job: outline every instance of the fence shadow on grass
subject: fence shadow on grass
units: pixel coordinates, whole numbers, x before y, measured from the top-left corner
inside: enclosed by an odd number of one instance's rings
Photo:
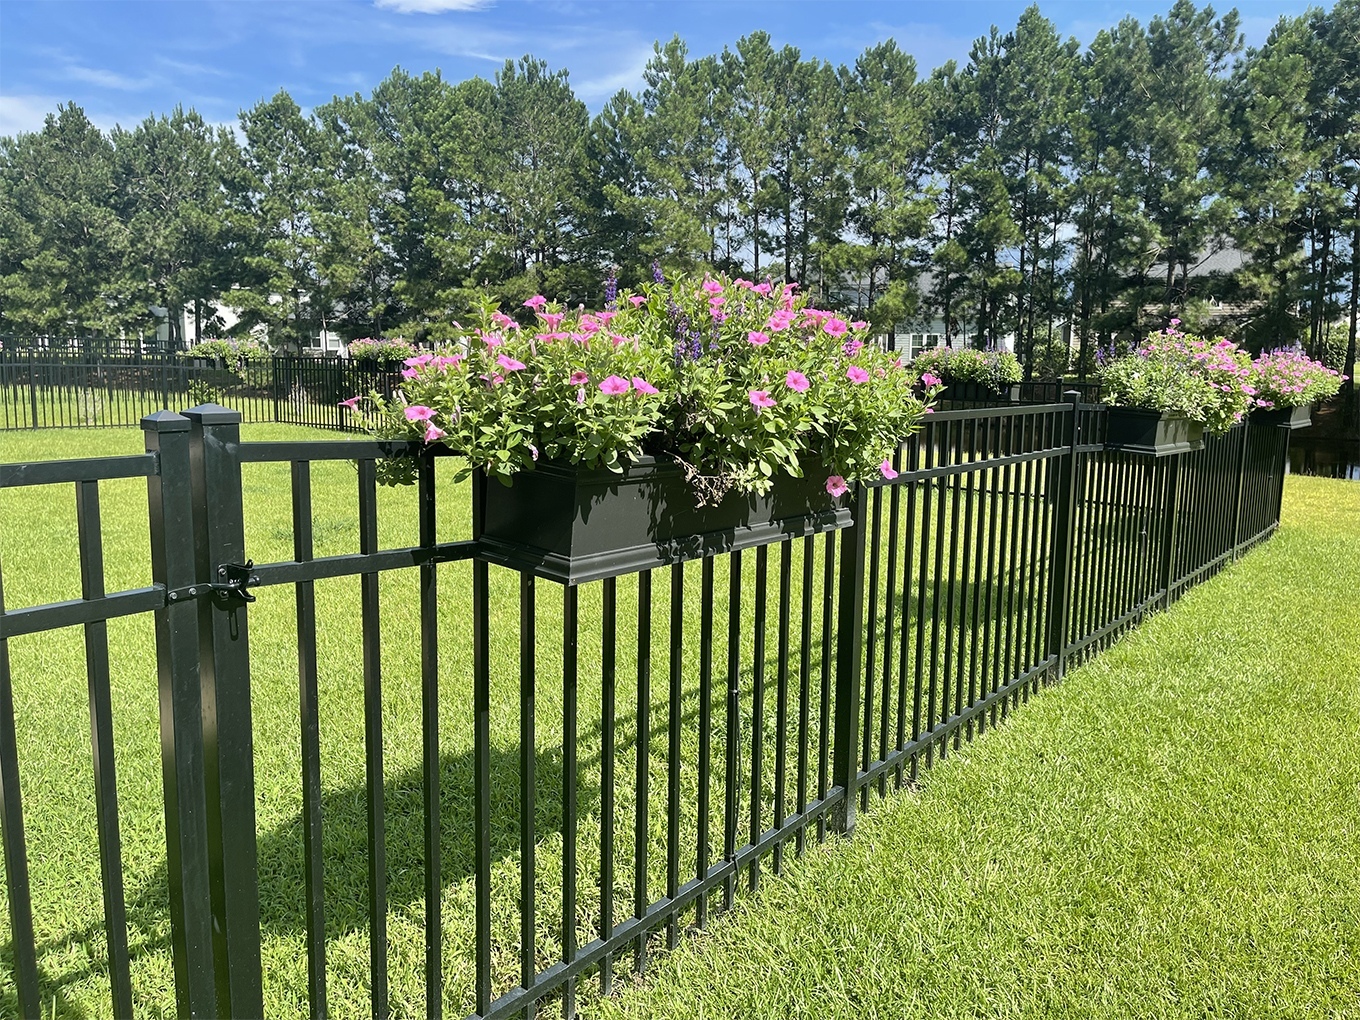
[[[327,941],[368,928],[367,787],[361,781],[322,793],[322,815],[325,922]],[[383,787],[388,914],[422,904],[424,896],[423,768],[415,766],[387,776]],[[262,935],[300,940],[306,933],[304,818],[301,812],[258,836],[257,845]],[[471,750],[440,756],[440,869],[443,888],[472,879],[475,868],[473,754]],[[90,979],[108,980],[102,913],[79,928],[38,945],[38,959],[79,956],[86,964],[55,974],[40,968],[39,981],[47,1018],[88,1020],[88,994],[68,998],[66,988]],[[168,877],[164,861],[142,881],[126,875],[130,889],[126,904],[130,957],[136,960],[171,951]],[[519,855],[520,760],[517,744],[490,747],[490,771],[493,796],[490,835],[492,864]],[[563,831],[563,750],[560,744],[538,748],[535,757],[535,826],[539,843]],[[601,723],[596,718],[578,730],[577,810],[583,829],[600,806]],[[636,748],[636,714],[627,710],[615,713],[615,760],[621,764],[631,760]],[[654,707],[649,733],[654,761],[663,761],[668,719]],[[0,1016],[19,1016],[17,988],[11,981],[0,991]],[[686,691],[681,720],[693,726],[699,715],[698,691]],[[11,944],[0,947],[0,973],[14,974]]]

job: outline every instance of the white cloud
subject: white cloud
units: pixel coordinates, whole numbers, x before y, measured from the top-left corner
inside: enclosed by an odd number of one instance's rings
[[[571,81],[572,89],[577,98],[589,104],[606,101],[611,98],[621,89],[638,90],[643,83],[643,74],[653,54],[652,47],[646,46],[634,52],[628,60],[611,72]]]
[[[23,133],[40,131],[43,127],[46,116],[50,113],[55,113],[60,101],[52,97],[29,95],[0,95],[0,137],[8,137]]]
[[[8,137],[23,133],[42,131],[47,115],[57,115],[59,106],[71,100],[69,96],[65,97],[31,94],[2,94],[0,98],[0,137]],[[93,108],[85,102],[77,102],[94,127],[107,133],[119,125],[129,127],[139,122],[145,115],[138,115],[125,111],[119,112],[101,108]]]
[[[454,11],[470,11],[482,9],[488,5],[489,0],[375,0],[375,6],[381,9],[386,9],[405,14],[436,14]]]
[[[159,78],[152,77],[133,78],[104,69],[89,67],[77,64],[70,64],[61,70],[59,77],[121,91],[140,91],[161,83]]]

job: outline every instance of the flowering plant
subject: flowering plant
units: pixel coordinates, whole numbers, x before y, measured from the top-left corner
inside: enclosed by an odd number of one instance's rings
[[[222,359],[223,365],[234,366],[240,363],[267,358],[271,352],[266,345],[253,338],[238,339],[209,339],[200,341],[188,347],[182,356],[193,359]]]
[[[919,374],[930,373],[941,378],[947,383],[974,382],[996,393],[1001,393],[1007,386],[1022,381],[1022,369],[1016,357],[1008,352],[992,350],[962,349],[940,347],[924,350],[912,361],[912,366]]]
[[[1309,358],[1296,348],[1266,351],[1253,361],[1251,368],[1251,384],[1254,388],[1253,406],[1264,409],[1301,407],[1335,395],[1345,380],[1344,376]]]
[[[1111,405],[1144,408],[1202,423],[1207,431],[1221,433],[1241,421],[1250,407],[1255,390],[1251,383],[1251,364],[1247,355],[1231,342],[1221,337],[1211,340],[1177,330],[1180,321],[1174,319],[1166,330],[1149,335],[1133,352],[1104,361],[1101,372],[1102,399]]]
[[[836,496],[848,490],[848,481],[894,476],[891,457],[901,440],[914,431],[940,386],[927,387],[923,398],[912,391],[915,377],[896,359],[862,340],[869,327],[808,306],[791,285],[711,278],[665,281],[657,267],[655,281],[636,294],[615,294],[605,310],[565,312],[538,296],[524,303],[536,313],[536,327],[524,329],[490,303],[481,308],[479,322],[446,351],[407,358],[403,386],[390,399],[376,394],[343,402],[365,414],[370,430],[381,438],[414,438],[443,444],[468,458],[464,474],[477,467],[504,483],[542,458],[619,471],[628,460],[645,454],[673,459],[684,470],[701,504],[717,502],[731,488],[743,493],[767,492],[777,474],[803,477],[805,461],[816,460],[830,473],[826,490]]]
[[[384,363],[399,363],[415,354],[414,345],[402,338],[376,338],[366,337],[352,340],[347,347],[349,357],[354,360],[374,361]]]

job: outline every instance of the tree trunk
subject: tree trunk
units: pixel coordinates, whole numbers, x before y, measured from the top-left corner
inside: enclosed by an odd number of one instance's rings
[[[1354,419],[1357,410],[1355,374],[1357,355],[1357,319],[1360,314],[1360,183],[1357,183],[1353,211],[1353,223],[1351,265],[1351,288],[1349,308],[1348,340],[1343,372],[1348,378],[1342,387]]]

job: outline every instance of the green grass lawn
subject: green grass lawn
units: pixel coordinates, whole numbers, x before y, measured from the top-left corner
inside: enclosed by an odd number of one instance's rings
[[[1274,539],[1049,691],[1007,724],[862,818],[853,840],[818,847],[778,882],[658,964],[647,984],[601,1006],[604,1017],[712,1018],[1099,1017],[1360,1017],[1360,631],[1360,485],[1292,476],[1286,484],[1283,525]]]
[[[99,1018],[109,1011],[93,802],[84,653],[79,630],[65,630],[10,641],[41,973],[49,1015]],[[272,588],[249,610],[266,1008],[271,1017],[306,1013],[296,626],[291,588]],[[368,994],[362,675],[357,577],[317,584],[329,994],[333,1016],[366,1015]],[[150,616],[110,621],[115,739],[134,984],[140,1016],[173,1015],[153,637]],[[391,983],[394,1016],[424,1016],[419,654],[416,573],[406,569],[385,574],[381,584]],[[441,730],[446,1013],[458,1017],[472,1009],[472,879],[469,565],[441,566]],[[519,651],[517,574],[492,570],[493,963],[498,994],[516,984],[518,962]],[[538,965],[558,960],[561,874],[561,589],[539,583],[537,755]],[[80,595],[73,493],[65,486],[0,491],[0,554],[8,607],[31,605]],[[760,958],[765,943],[811,947],[828,945],[835,960],[851,943],[778,905],[832,866],[818,850],[788,888],[773,887],[735,922],[695,943],[699,951],[733,937],[735,961],[683,952],[662,964],[663,974],[697,964],[733,972],[733,982],[703,979],[712,995],[764,982],[772,1015],[798,1011],[801,1001],[780,996],[782,970],[755,980],[734,975]],[[600,711],[599,584],[581,593],[579,943],[594,938],[598,906]],[[637,741],[635,578],[619,582],[615,916],[630,914]],[[650,728],[649,902],[664,894],[669,574],[655,578]],[[107,586],[111,591],[150,583],[145,480],[102,483]],[[943,859],[959,868],[1009,812],[1037,811],[1028,792],[1067,773],[1079,742],[1077,733],[1042,765],[1030,750],[990,779],[997,802],[979,828],[946,838]],[[245,466],[246,552],[259,563],[292,558],[287,465]],[[686,571],[682,763],[682,844],[690,870],[696,835],[698,569]],[[358,551],[354,468],[345,462],[313,464],[314,527],[317,556]],[[142,434],[129,429],[0,434],[0,462],[138,452]],[[1017,716],[1015,724],[960,755],[986,759],[1033,713],[1047,719],[1110,670],[1108,656]],[[932,777],[924,792],[864,817],[851,855],[887,847],[886,820],[976,771],[949,766]],[[414,544],[418,528],[410,490],[379,490],[380,540],[384,547]],[[440,540],[468,537],[467,490],[443,478],[440,488]],[[1050,847],[1015,839],[985,874],[1042,872]],[[955,871],[930,893],[963,915],[936,918],[936,924],[967,924],[976,913],[962,872]],[[644,1014],[670,1000],[665,976],[643,998],[601,1003],[587,985],[578,1000],[587,1015],[627,1007]],[[891,967],[863,971],[866,980],[913,987],[934,961],[911,961],[902,943]],[[1289,541],[1334,535],[1320,525],[1291,530],[1207,589],[1220,592]],[[769,825],[775,738],[775,683],[767,666],[763,812]],[[919,827],[900,839],[912,862],[883,883],[904,879],[938,854]],[[822,605],[820,563],[810,591],[800,585],[802,546],[794,544],[791,616],[797,622],[804,601]],[[296,428],[263,425],[244,428],[246,440],[343,438]],[[1115,753],[1098,716],[1081,731],[1102,762]],[[770,560],[768,651],[775,649],[778,553]],[[1199,616],[1179,607],[1148,630],[1186,620],[1183,640],[1194,642]],[[727,559],[716,564],[716,619],[726,618]],[[714,779],[711,833],[721,839],[722,786]],[[750,697],[742,694],[741,747],[751,747]],[[727,748],[716,725],[710,750],[716,778]],[[0,980],[0,1015],[14,1012],[12,982]],[[970,959],[985,948],[960,937],[948,951]],[[709,1015],[735,1015],[764,1006],[716,1004]],[[1095,787],[1086,798],[1133,794],[1125,786]],[[810,740],[815,749],[820,704],[814,682]],[[755,556],[743,561],[748,616]],[[994,876],[988,896],[1019,896]],[[1152,717],[1138,698],[1128,711],[1143,725]],[[722,678],[717,676],[713,720],[722,719]],[[750,626],[741,649],[747,673],[753,656]],[[750,766],[744,750],[738,784],[749,790]],[[1262,583],[1283,602],[1274,568]],[[1027,737],[1059,723],[1024,722]],[[1291,509],[1308,488],[1291,481]],[[719,638],[714,663],[726,663],[725,638]],[[1316,564],[1337,559],[1335,551],[1313,552]],[[1220,684],[1197,677],[1213,694],[1225,698]],[[882,907],[855,909],[864,924]],[[741,930],[768,909],[766,926]],[[8,941],[7,917],[0,916],[0,946]],[[847,891],[826,892],[850,909]],[[927,916],[918,896],[912,915]]]
[[[81,633],[72,629],[10,640],[42,989],[52,1016],[104,1017],[109,1010]],[[292,1017],[307,1012],[296,631],[292,588],[263,589],[249,612],[266,1009],[271,1016]],[[335,1016],[364,1015],[369,993],[362,672],[358,578],[317,584],[329,1000]],[[135,999],[144,1016],[173,1015],[152,621],[149,616],[110,621],[116,754]],[[385,794],[387,810],[390,970],[394,1016],[423,1016],[424,924],[417,574],[404,570],[385,573],[381,586]],[[469,564],[441,566],[441,717],[445,970],[449,1016],[471,1012],[473,925]],[[518,574],[492,570],[492,723],[494,966],[497,995],[518,983],[519,711]],[[543,969],[560,959],[562,770],[561,588],[538,585],[537,796],[538,963]],[[71,486],[0,490],[0,554],[8,607],[79,597],[79,577]],[[580,609],[578,943],[594,939],[598,915],[600,719],[600,585],[582,590]],[[616,918],[631,915],[637,741],[636,578],[619,582],[616,838]],[[649,903],[665,893],[669,573],[656,575],[650,706]],[[101,483],[108,590],[149,584],[146,483],[137,479]],[[292,558],[287,465],[248,465],[244,471],[247,552],[259,563]],[[696,839],[698,663],[699,574],[686,572],[682,767],[686,869],[692,869]],[[313,464],[315,555],[357,551],[356,473],[347,462]],[[136,430],[0,434],[0,461],[133,453],[142,447]],[[380,543],[386,548],[416,543],[417,524],[412,490],[379,490]],[[440,540],[468,537],[468,489],[441,482]],[[765,825],[771,816],[776,687],[770,676],[765,721]],[[245,426],[246,440],[336,438],[285,426]],[[767,638],[773,651],[778,554],[771,557]],[[715,780],[711,819],[715,860],[720,852],[722,797]],[[821,605],[820,569],[813,589],[792,594],[795,617],[804,598]],[[726,606],[726,558],[717,568],[718,620]],[[726,751],[720,729],[711,743],[715,776]],[[0,1016],[13,1007],[12,984],[0,981]],[[748,593],[755,582],[753,553],[743,563]],[[721,719],[723,681],[715,681],[714,719]],[[817,747],[819,702],[813,701],[811,741]],[[744,761],[738,783],[749,790],[750,765]],[[8,918],[0,919],[0,945],[8,941]],[[750,720],[743,716],[743,746],[749,746]],[[750,662],[752,634],[748,627],[743,652]]]

